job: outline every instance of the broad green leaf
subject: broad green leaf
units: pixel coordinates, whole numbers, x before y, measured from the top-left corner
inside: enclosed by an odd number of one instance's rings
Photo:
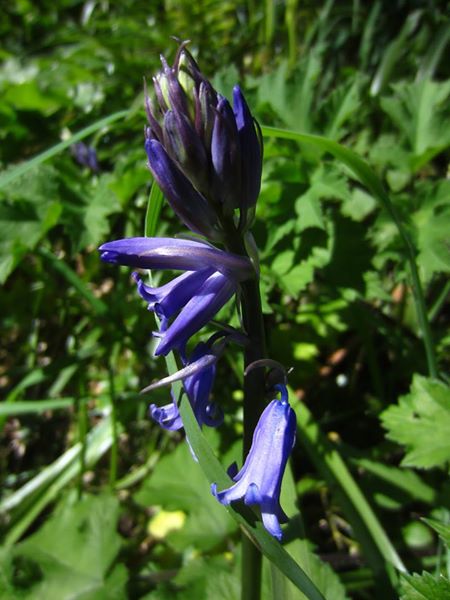
[[[299,231],[309,228],[314,228],[325,229],[324,220],[320,200],[313,192],[314,188],[312,188],[305,194],[296,200],[296,211],[298,215],[298,225]]]
[[[187,513],[186,520],[182,528],[168,535],[168,540],[176,548],[183,550],[193,544],[200,549],[206,550],[219,544],[237,528],[236,524],[214,497],[205,483],[204,475],[198,464],[194,461],[187,444],[180,444],[175,451],[160,460],[151,475],[144,483],[140,490],[134,497],[135,501],[145,506],[153,506],[158,505],[167,510],[182,510]]]
[[[430,468],[443,465],[450,460],[450,388],[438,380],[428,379],[419,375],[415,375],[412,384],[410,393],[400,398],[398,404],[390,407],[381,414],[383,426],[388,430],[387,437],[406,447],[406,455],[402,461],[402,465],[423,468]]]
[[[437,377],[438,370],[436,356],[431,334],[430,325],[428,319],[424,296],[416,262],[416,253],[408,232],[396,210],[380,179],[367,163],[354,152],[332,140],[320,136],[285,130],[274,127],[261,126],[263,135],[278,138],[295,140],[300,143],[310,144],[323,151],[329,152],[348,167],[386,211],[399,233],[410,269],[418,322],[421,330],[430,376]]]
[[[446,125],[450,114],[449,107],[450,81],[436,82],[424,79],[418,82],[410,83],[403,82],[393,85],[394,95],[388,98],[384,98],[380,101],[382,107],[406,138],[413,156],[411,164],[412,171],[416,171],[428,162],[437,154],[450,145],[450,132]]]
[[[186,587],[190,594],[185,597],[193,600],[196,598],[204,598],[210,600],[237,600],[240,596],[240,588],[241,588],[239,564],[232,564],[239,562],[227,559],[223,556],[215,557],[195,557],[181,568],[175,579],[176,586]]]
[[[121,545],[121,539],[116,530],[116,526],[119,514],[119,504],[116,498],[105,493],[99,496],[85,496],[79,501],[74,494],[59,507],[53,516],[49,518],[37,532],[15,547],[10,558],[13,569],[13,575],[9,577],[8,585],[24,598],[46,598],[46,600],[99,600],[103,598],[120,599],[124,597],[127,576],[126,569],[122,566],[112,569]],[[29,574],[23,586],[17,586],[17,572],[19,565],[26,566]]]
[[[311,131],[313,127],[313,117],[314,113],[312,109],[317,82],[320,75],[321,63],[319,52],[311,50],[298,65],[295,71],[289,76],[287,63],[283,61],[274,72],[265,75],[258,81],[258,101],[262,104],[269,104],[287,126],[304,131]]]
[[[423,518],[423,521],[438,533],[439,536],[443,541],[450,550],[450,523],[446,523],[429,518]]]
[[[52,227],[56,225],[62,211],[57,182],[57,172],[51,167],[45,165],[43,169],[36,169],[27,176],[17,181],[15,185],[10,185],[2,191],[3,201],[0,201],[0,283],[4,283],[10,274],[27,252],[31,251]]]
[[[85,207],[83,217],[83,227],[78,244],[79,250],[88,246],[96,246],[106,239],[110,229],[108,220],[108,216],[120,210],[120,204],[110,185],[112,181],[112,176],[108,174],[104,174],[99,177],[94,190]]]
[[[412,521],[402,528],[402,533],[404,541],[407,547],[413,550],[425,549],[426,547],[431,548],[433,543],[433,535],[429,528],[423,523],[419,521]]]
[[[425,571],[422,575],[415,573],[412,575],[404,575],[401,580],[401,591],[400,600],[447,600],[450,596],[450,581],[446,578],[442,576],[434,576]]]
[[[326,115],[328,122],[325,132],[326,137],[337,140],[341,139],[345,134],[349,128],[348,122],[352,120],[352,118],[361,105],[360,94],[361,82],[361,77],[355,76],[354,78],[344,82],[332,91],[328,99],[325,108]]]
[[[420,251],[418,258],[418,262],[423,268],[425,272],[427,281],[435,273],[450,273],[450,239],[449,235],[450,227],[450,205],[432,215],[428,221],[422,227],[418,229],[418,243]]]
[[[367,216],[373,212],[376,207],[376,202],[374,198],[363,190],[356,188],[350,193],[348,198],[342,202],[342,214],[356,221],[363,221]]]
[[[448,232],[450,228],[450,181],[442,180],[435,184],[424,182],[416,187],[416,201],[419,208],[411,215],[411,222],[413,226],[419,252],[417,260],[427,283],[435,273],[445,273],[450,271],[450,244]]]

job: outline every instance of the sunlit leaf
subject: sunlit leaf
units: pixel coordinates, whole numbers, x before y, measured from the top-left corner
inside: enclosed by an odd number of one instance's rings
[[[450,458],[450,438],[448,434],[450,430],[450,389],[443,383],[437,380],[428,379],[419,375],[415,375],[409,394],[401,397],[398,404],[388,408],[381,416],[384,427],[388,430],[387,437],[406,447],[406,455],[402,461],[402,465],[429,468],[444,465]]]

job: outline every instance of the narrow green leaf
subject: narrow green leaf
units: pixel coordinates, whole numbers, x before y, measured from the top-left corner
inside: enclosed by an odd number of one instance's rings
[[[73,405],[75,401],[75,399],[71,397],[52,400],[54,399],[47,399],[31,401],[22,401],[11,403],[6,403],[4,402],[0,404],[0,416],[13,416],[25,414],[41,413],[50,410],[67,408]]]
[[[279,570],[303,592],[309,600],[325,600],[322,594],[300,566],[295,561],[279,542],[268,533],[254,512],[242,504],[239,509],[235,506],[226,507],[230,514],[238,523],[253,542],[267,558],[277,566]],[[184,397],[179,404],[179,408],[188,440],[193,451],[198,460],[201,467],[210,483],[216,483],[219,489],[231,486],[232,481],[218,460],[202,432],[195,417],[190,404]],[[166,358],[166,363],[169,373],[174,373],[178,368],[174,357],[171,352]],[[181,383],[178,382],[172,387],[176,397],[180,397]]]
[[[59,259],[50,251],[43,246],[38,249],[39,254],[47,260],[55,270],[63,276],[69,284],[73,286],[87,301],[97,315],[107,314],[108,308],[104,302],[97,298],[81,278],[63,261]]]
[[[10,546],[18,540],[38,516],[57,496],[66,485],[78,475],[81,466],[78,458],[82,449],[82,443],[77,443],[68,450],[53,463],[44,469],[35,477],[21,488],[3,500],[0,504],[0,514],[8,513],[12,527],[5,537],[4,545]],[[87,436],[85,463],[87,468],[91,468],[111,446],[112,436],[111,418],[108,416],[91,430]]]
[[[300,566],[294,560],[277,540],[266,531],[262,523],[251,510],[246,507],[239,508],[231,506],[227,508],[235,520],[243,527],[245,532],[265,556],[276,565],[281,572],[289,579],[306,595],[309,600],[324,600],[324,597]],[[189,442],[204,472],[210,483],[216,482],[219,488],[231,486],[232,482],[214,454],[198,425],[189,402],[182,400],[179,407],[183,422]]]
[[[154,181],[151,188],[147,206],[144,231],[146,237],[154,237],[157,231],[159,218],[164,198],[163,193],[155,181]]]
[[[42,163],[67,148],[102,128],[116,121],[124,118],[129,114],[129,110],[122,110],[97,121],[89,126],[83,129],[66,140],[59,143],[31,159],[5,171],[0,174],[0,189],[26,173],[35,166]]]
[[[386,563],[392,565],[401,572],[406,572],[404,565],[358,485],[352,476],[338,451],[334,449],[322,433],[305,405],[299,403],[294,406],[297,417],[299,432],[298,438],[301,443],[318,470],[339,496],[342,507],[353,528],[367,558],[375,573],[385,573]]]
[[[432,79],[434,75],[435,71],[450,40],[450,29],[447,19],[440,27],[438,31],[434,34],[428,49],[423,57],[417,74],[416,81],[419,81],[423,79]]]

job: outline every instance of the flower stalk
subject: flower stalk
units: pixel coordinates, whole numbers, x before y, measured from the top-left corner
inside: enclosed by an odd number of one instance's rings
[[[103,261],[140,269],[168,269],[183,272],[158,288],[148,285],[137,272],[133,274],[138,292],[158,318],[158,331],[152,334],[160,340],[154,355],[168,357],[175,351],[182,366],[163,379],[146,387],[147,391],[182,380],[183,389],[198,426],[218,427],[224,418],[221,406],[211,400],[217,362],[229,342],[245,346],[243,466],[240,471],[234,466],[231,487],[219,490],[214,482],[211,491],[224,506],[239,501],[256,506],[264,527],[275,539],[282,540],[280,523],[288,520],[280,505],[281,484],[287,461],[295,440],[295,415],[289,404],[286,387],[269,385],[262,370],[251,367],[258,363],[267,365],[265,336],[260,294],[257,250],[250,232],[261,183],[263,146],[260,130],[238,85],[234,87],[232,105],[211,86],[186,48],[186,43],[181,43],[172,67],[162,58],[162,70],[153,78],[154,94],[153,100],[145,93],[148,125],[145,129],[145,147],[150,171],[180,221],[202,239],[138,237],[107,242],[99,248]],[[260,600],[262,553],[247,536],[242,537],[242,600]],[[242,332],[226,326],[192,350],[192,340],[235,294],[239,299]],[[184,427],[179,395],[172,392],[172,401],[164,406],[150,405],[150,416],[165,429],[174,430]],[[269,393],[273,401],[266,404]],[[280,391],[281,399],[274,398]]]
[[[243,323],[250,341],[244,352],[244,364],[246,368],[255,361],[266,357],[266,348],[264,327],[259,286],[257,278],[247,281],[241,285],[242,295],[241,299]],[[253,434],[264,407],[263,402],[265,391],[265,387],[262,370],[249,371],[244,379],[244,419],[243,460],[247,455],[251,446]],[[259,600],[261,587],[262,555],[258,549],[246,535],[242,532],[242,557],[241,572],[242,592],[241,596],[242,600]]]

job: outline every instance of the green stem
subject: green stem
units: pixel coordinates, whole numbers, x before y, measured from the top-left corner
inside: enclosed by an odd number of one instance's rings
[[[244,350],[244,367],[247,368],[251,363],[266,357],[265,335],[258,278],[254,278],[241,283],[241,299],[243,328],[250,341]],[[265,386],[262,369],[250,370],[244,380],[244,421],[243,454],[244,461],[250,449],[254,431],[264,407]],[[242,537],[242,600],[259,600],[261,591],[261,580],[262,558],[261,552],[243,532]],[[242,239],[237,238],[229,235],[228,247],[232,251],[242,255],[247,255]]]
[[[250,340],[244,354],[245,368],[253,362],[265,357],[265,338],[258,281],[255,279],[242,283],[242,312],[244,328]],[[251,446],[253,434],[264,406],[263,402],[265,391],[264,381],[261,370],[257,369],[247,373],[244,382],[244,429],[243,452],[245,458]],[[262,556],[260,551],[243,532],[242,537],[242,600],[256,600],[260,599]]]
[[[444,286],[428,313],[428,318],[431,323],[435,318],[436,318],[447,299],[450,293],[450,281],[447,281]]]

